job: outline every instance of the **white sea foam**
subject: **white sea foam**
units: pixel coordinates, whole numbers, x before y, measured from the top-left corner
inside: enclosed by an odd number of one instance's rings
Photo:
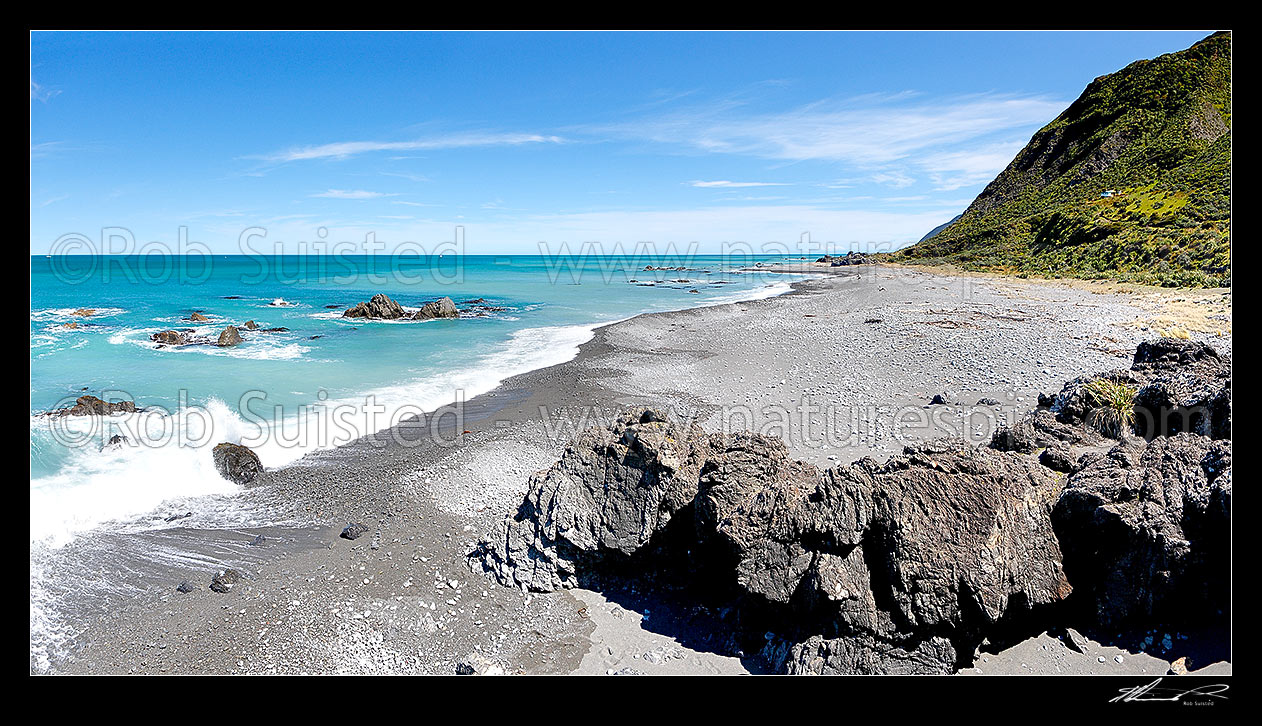
[[[286,465],[312,451],[346,444],[358,437],[376,433],[419,413],[435,411],[460,399],[467,400],[492,390],[508,377],[571,360],[605,321],[590,324],[528,328],[513,333],[507,341],[468,365],[337,399],[317,402],[272,423],[244,417],[219,401],[168,414],[160,412],[113,417],[67,417],[59,419],[32,415],[32,444],[55,447],[46,429],[55,423],[74,431],[108,423],[145,443],[100,451],[98,444],[109,436],[97,430],[97,443],[73,449],[57,474],[31,481],[31,542],[63,543],[79,533],[109,522],[124,521],[151,512],[165,502],[193,496],[234,494],[238,489],[215,472],[209,449],[222,440],[247,444],[256,450],[266,468]],[[193,346],[165,348],[162,352],[190,352],[283,360],[298,358],[310,350],[305,346],[260,338],[238,347]],[[706,306],[775,296],[791,290],[788,280],[703,301]],[[152,346],[146,329],[132,328],[110,334],[110,343]],[[369,415],[371,407],[380,407],[385,412]]]
[[[52,308],[31,312],[30,320],[40,322],[44,321],[93,320],[99,318],[111,317],[127,312],[124,308],[104,307],[102,308],[86,308],[93,310],[92,314],[87,316],[76,314],[76,311],[85,308]]]

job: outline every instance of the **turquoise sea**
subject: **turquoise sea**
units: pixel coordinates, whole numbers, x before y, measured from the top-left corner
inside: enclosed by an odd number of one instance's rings
[[[32,257],[31,262],[31,400],[30,493],[32,545],[54,548],[105,522],[161,522],[145,515],[186,498],[233,494],[238,488],[215,472],[209,448],[222,440],[251,444],[267,467],[284,465],[313,450],[330,447],[385,428],[405,417],[484,393],[511,375],[569,360],[597,326],[639,314],[763,297],[786,292],[797,276],[756,270],[786,258],[673,257],[668,259],[613,257],[470,256],[450,254],[440,257],[264,257],[258,256]],[[343,318],[342,310],[383,292],[410,309],[447,295],[463,310],[460,319],[396,322]],[[179,328],[214,339],[227,325],[249,321],[278,332],[249,332],[238,347],[199,345],[161,348],[149,338],[156,331]],[[81,394],[135,402],[145,412],[111,417],[48,417],[41,414],[70,405]],[[116,433],[128,438],[123,446],[106,445]],[[196,310],[209,322],[189,321]],[[644,270],[646,265],[687,269]]]

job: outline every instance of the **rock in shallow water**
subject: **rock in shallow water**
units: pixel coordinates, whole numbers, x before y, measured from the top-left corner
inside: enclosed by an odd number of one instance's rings
[[[242,445],[226,442],[216,445],[212,451],[212,455],[217,471],[226,479],[240,485],[247,484],[254,480],[263,469],[260,459],[251,449]]]

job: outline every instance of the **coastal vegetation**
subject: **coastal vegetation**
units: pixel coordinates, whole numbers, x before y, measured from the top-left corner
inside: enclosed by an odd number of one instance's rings
[[[1133,63],[1118,72],[1095,79],[1069,108],[1040,130],[956,221],[921,242],[885,257],[896,263],[951,265],[968,270],[1007,273],[1021,276],[1113,279],[1154,285],[1215,287],[1230,285],[1231,89],[1230,34],[1218,32],[1183,51]]]

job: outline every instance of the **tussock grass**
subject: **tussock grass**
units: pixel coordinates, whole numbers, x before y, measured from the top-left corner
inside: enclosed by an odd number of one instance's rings
[[[1104,379],[1097,379],[1087,384],[1086,390],[1095,406],[1088,414],[1088,422],[1103,434],[1111,438],[1121,438],[1124,432],[1128,431],[1133,427],[1135,415],[1134,402],[1137,389],[1129,385]]]

